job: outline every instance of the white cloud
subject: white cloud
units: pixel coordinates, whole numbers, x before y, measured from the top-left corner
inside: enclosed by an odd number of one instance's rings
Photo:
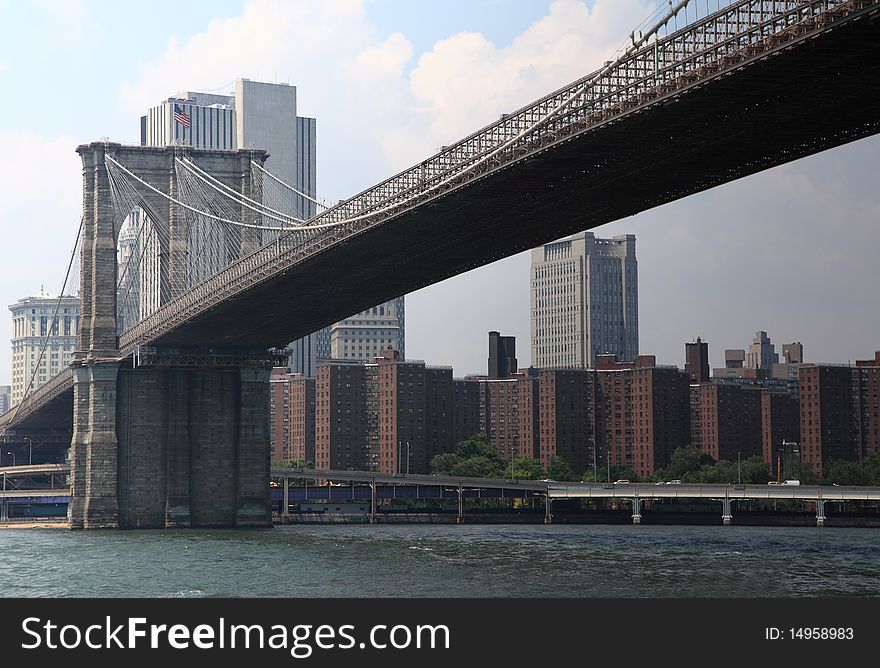
[[[0,73],[2,73],[8,70],[10,66],[9,61],[4,59],[0,59]]]
[[[431,51],[422,55],[409,78],[409,105],[414,110],[407,123],[396,127],[383,146],[391,162],[399,169],[497,119],[500,114],[512,111],[588,73],[612,56],[624,35],[651,10],[648,3],[635,0],[597,0],[591,11],[579,0],[557,0],[552,3],[546,16],[529,27],[508,45],[498,47],[480,33],[459,33],[436,43]]]

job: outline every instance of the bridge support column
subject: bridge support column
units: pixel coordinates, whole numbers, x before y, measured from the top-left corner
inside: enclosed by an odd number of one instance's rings
[[[85,495],[86,454],[88,447],[89,405],[89,375],[88,368],[84,366],[74,366],[72,370],[74,379],[73,400],[73,431],[69,453],[70,474],[70,500],[68,506],[68,521],[70,529],[83,529],[83,511]]]
[[[369,519],[370,524],[376,523],[376,485],[375,480],[371,480],[370,484],[371,494],[371,501]]]
[[[552,499],[548,491],[545,497],[545,511],[544,524],[552,524]]]
[[[68,511],[70,527],[74,529],[118,528],[117,471],[118,444],[116,435],[117,399],[117,378],[119,367],[118,362],[96,362],[75,368],[74,405],[75,422],[71,448],[71,499]]]
[[[458,494],[457,522],[459,524],[464,523],[463,502],[463,490],[461,485],[459,485],[457,490]]]
[[[289,477],[285,476],[283,480],[283,484],[282,507],[280,515],[282,524],[289,524],[290,519],[289,508]]]
[[[723,525],[730,525],[732,521],[732,500],[728,498],[724,498],[722,501],[722,521]]]
[[[641,522],[641,499],[637,496],[632,499],[633,514],[632,517],[632,523],[635,525],[639,525]]]
[[[167,481],[164,524],[165,528],[187,528],[191,526],[190,472],[189,389],[183,371],[168,372],[167,383],[161,384],[166,387],[168,400],[167,441],[165,445],[165,460],[167,467]]]
[[[248,368],[240,370],[238,450],[236,460],[238,487],[236,506],[236,526],[266,526],[267,514],[271,526],[271,509],[267,503],[267,495],[270,464],[269,446],[269,369]]]
[[[816,511],[817,519],[816,521],[817,527],[824,527],[826,518],[825,515],[825,499],[817,499],[816,504]]]

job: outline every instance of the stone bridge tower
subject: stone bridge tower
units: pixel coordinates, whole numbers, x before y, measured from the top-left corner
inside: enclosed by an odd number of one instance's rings
[[[250,197],[259,191],[250,160],[265,161],[266,152],[253,150],[223,151],[168,147],[133,147],[94,142],[77,148],[83,163],[83,227],[81,261],[81,319],[73,365],[74,381],[73,433],[70,450],[71,496],[68,515],[71,528],[147,528],[216,526],[272,526],[269,493],[268,376],[275,359],[265,351],[242,350],[206,351],[193,342],[192,348],[169,350],[146,340],[144,350],[121,357],[117,329],[117,253],[118,215],[112,206],[107,160],[110,155],[160,192],[175,197],[174,157],[183,153],[193,157],[216,178]],[[186,291],[187,222],[170,200],[143,186],[138,195],[161,218],[155,223],[166,226],[162,235],[163,307]],[[252,233],[236,231],[241,256],[254,250]]]

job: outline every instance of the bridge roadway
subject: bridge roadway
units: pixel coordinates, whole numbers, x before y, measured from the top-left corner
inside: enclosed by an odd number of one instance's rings
[[[472,496],[467,490],[501,490],[513,496],[539,495],[547,499],[545,520],[549,523],[552,517],[553,500],[581,498],[619,499],[633,503],[633,523],[640,523],[642,501],[661,499],[704,499],[722,502],[722,523],[729,524],[732,518],[732,503],[741,500],[800,500],[816,504],[817,524],[823,526],[825,503],[848,501],[880,501],[880,487],[807,485],[708,484],[688,483],[675,484],[661,483],[591,483],[477,478],[441,475],[399,474],[345,470],[328,470],[272,468],[270,478],[283,480],[284,485],[279,499],[285,509],[290,503],[290,480],[305,480],[343,482],[370,486],[371,492],[371,518],[375,518],[378,487],[407,486],[451,488],[457,493],[459,504],[459,520],[463,521],[463,499]],[[0,467],[4,483],[0,498],[32,499],[62,498],[65,489],[6,489],[6,480],[44,475],[66,475],[71,469],[65,464]],[[331,486],[327,491],[328,500],[343,501],[350,498],[343,490],[336,499]]]
[[[880,132],[880,0],[805,0],[799,3],[737,0],[728,7],[655,42],[646,43],[629,56],[499,120],[415,166],[325,212],[321,220],[354,220],[293,247],[280,243],[246,257],[166,305],[119,337],[121,357],[130,356],[141,346],[259,349],[278,347],[365,308],[575,232],[590,229],[793,160]],[[11,422],[11,414],[0,417],[0,425],[70,426],[72,375],[68,370],[33,394]],[[108,144],[108,150],[135,150]]]

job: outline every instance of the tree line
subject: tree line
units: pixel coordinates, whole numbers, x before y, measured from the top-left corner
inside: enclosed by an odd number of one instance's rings
[[[766,484],[773,479],[769,465],[756,455],[738,461],[715,460],[709,455],[690,445],[677,448],[672,454],[668,465],[655,471],[651,476],[640,478],[632,468],[618,465],[606,466],[602,469],[575,472],[563,458],[553,456],[545,469],[538,459],[526,457],[504,458],[483,434],[475,434],[457,444],[454,452],[435,456],[431,462],[431,473],[467,477],[532,480],[550,479],[561,482],[612,482],[623,479],[632,482],[666,482],[672,480],[680,480],[685,483],[746,484]],[[825,464],[821,478],[806,470],[798,478],[806,484],[871,485],[880,486],[880,452],[875,452],[861,462],[833,461]]]

